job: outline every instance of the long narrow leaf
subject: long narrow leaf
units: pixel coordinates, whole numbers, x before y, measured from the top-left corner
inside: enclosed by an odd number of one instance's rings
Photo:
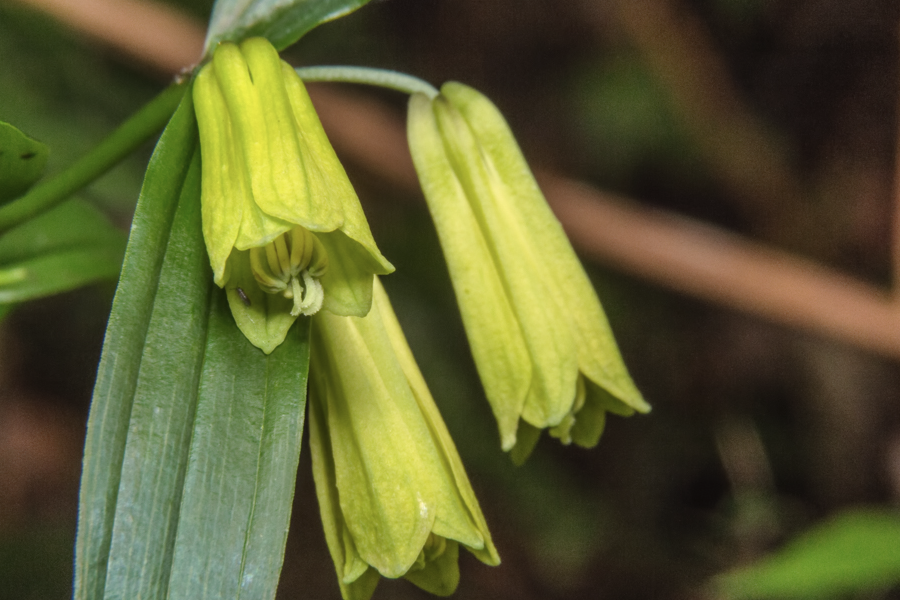
[[[120,267],[124,240],[119,245],[99,245],[94,247],[64,251],[18,263],[12,266],[0,268],[0,303],[19,302],[71,290],[104,279],[115,279]]]
[[[200,181],[199,152],[195,152],[194,160],[188,173],[173,224],[144,348],[128,431],[115,514],[104,598],[139,598],[147,600],[165,598],[183,486],[206,338],[209,294],[212,278],[202,239],[200,221]]]
[[[163,259],[175,211],[196,144],[196,129],[190,95],[187,93],[159,142],[150,163],[136,211],[119,285],[112,309],[94,391],[86,441],[80,496],[78,531],[76,550],[74,598],[80,600],[94,600],[103,596],[112,531],[126,438],[144,345]]]
[[[308,353],[308,318],[299,319],[283,344],[268,356],[249,343],[234,323],[223,292],[214,292],[205,360],[169,588],[169,600],[205,598],[268,599],[274,597],[281,568],[292,503],[304,415]]]
[[[113,226],[101,212],[88,203],[78,199],[73,199],[3,234],[0,238],[0,265],[5,267],[17,262],[51,254],[60,251],[93,246],[105,243],[119,243],[124,241],[125,237],[121,231]]]

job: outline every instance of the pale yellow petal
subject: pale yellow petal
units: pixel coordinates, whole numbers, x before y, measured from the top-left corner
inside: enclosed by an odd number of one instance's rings
[[[387,577],[400,577],[414,563],[434,524],[436,505],[432,493],[434,487],[430,480],[436,458],[422,442],[428,436],[420,417],[418,421],[408,411],[416,407],[402,372],[391,356],[384,356],[385,340],[372,339],[378,324],[351,317],[338,317],[322,311],[314,317],[312,349],[318,371],[329,374],[324,398],[317,400],[324,405],[329,432],[342,517],[362,559]]]
[[[440,135],[430,99],[420,93],[410,98],[408,125],[409,142],[414,163],[441,243],[472,352],[488,399],[499,425],[502,447],[507,451],[515,445],[518,424],[532,378],[531,361],[515,314],[509,302],[492,256],[471,207],[450,163]]]
[[[589,378],[635,410],[646,412],[649,408],[629,376],[598,298],[563,229],[547,204],[505,120],[491,101],[470,87],[451,82],[442,86],[442,94],[448,97],[472,128],[476,130],[484,159],[499,176],[496,181],[501,183],[497,197],[514,199],[514,210],[507,211],[507,217],[519,228],[528,232],[533,245],[538,249],[564,308],[563,312],[575,342],[580,370]]]
[[[559,325],[567,323],[564,306],[560,299],[556,281],[542,257],[542,249],[535,245],[534,232],[517,218],[518,201],[502,184],[501,177],[515,177],[514,173],[497,173],[485,159],[477,139],[462,116],[449,102],[439,97],[434,104],[438,123],[447,151],[493,257],[507,296],[519,323],[532,364],[532,379],[521,417],[536,427],[556,426],[571,409],[578,374],[577,353],[572,333],[568,327]]]
[[[198,123],[200,141],[202,170],[201,187],[202,224],[205,241],[216,283],[220,286],[225,284],[225,266],[240,229],[243,205],[250,194],[244,163],[234,154],[234,141],[231,119],[226,105],[211,65],[206,65],[197,76],[193,85],[193,96]]]
[[[444,468],[451,474],[455,485],[443,492],[445,501],[438,508],[434,533],[461,543],[483,562],[490,565],[497,565],[500,561],[485,520],[455,445],[416,363],[380,281],[376,278],[374,287],[375,307],[379,312],[393,349],[441,456]],[[458,496],[459,502],[450,501]]]
[[[258,285],[252,273],[250,265],[249,252],[234,250],[229,261],[230,276],[225,286],[225,291],[231,311],[239,328],[252,344],[268,354],[282,343],[297,317],[291,315],[292,300],[277,295],[265,293]]]
[[[360,558],[343,520],[337,489],[334,463],[324,406],[320,400],[327,397],[327,376],[312,357],[309,381],[310,388],[309,423],[311,460],[316,492],[327,545],[337,571],[341,593],[344,600],[369,600],[381,576]]]

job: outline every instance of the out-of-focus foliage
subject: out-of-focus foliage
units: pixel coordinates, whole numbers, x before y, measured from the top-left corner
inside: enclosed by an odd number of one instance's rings
[[[111,225],[107,218],[91,205],[77,199],[73,199],[5,233],[0,239],[0,304],[20,302],[71,290],[104,279],[115,280],[119,273],[125,246],[125,234]]]
[[[42,174],[46,163],[48,151],[47,146],[32,139],[8,123],[0,122],[0,203],[7,201],[24,193]]]
[[[844,512],[798,536],[782,548],[752,564],[725,574],[715,580],[715,586],[722,598],[731,600],[772,599],[821,599],[845,597],[850,593],[870,592],[887,589],[900,582],[900,515],[894,510],[871,510],[857,509]]]
[[[588,154],[609,182],[626,186],[636,172],[651,161],[666,165],[671,177],[679,171],[689,177],[699,166],[695,148],[674,111],[664,89],[636,56],[623,55],[608,57],[603,62],[583,65],[572,85],[572,120],[580,125],[589,150]]]
[[[0,120],[7,121],[50,148],[45,177],[52,176],[79,158],[162,88],[161,84],[139,75],[124,65],[114,62],[86,46],[82,40],[51,19],[27,10],[15,4],[4,3],[0,8],[0,58],[5,66],[0,72]],[[104,209],[110,209],[127,224],[152,145],[148,143],[144,151],[129,158],[81,194]]]

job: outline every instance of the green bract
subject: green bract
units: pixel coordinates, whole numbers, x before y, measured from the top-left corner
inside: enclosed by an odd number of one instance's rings
[[[320,308],[338,315],[364,316],[371,307],[373,274],[389,273],[394,269],[377,248],[356,195],[327,138],[303,84],[292,68],[281,60],[273,46],[264,38],[252,38],[240,44],[222,43],[195,79],[193,93],[200,134],[202,162],[202,213],[204,238],[217,285],[226,289],[229,304],[238,325],[251,342],[268,353],[280,344],[297,315],[314,315]]]
[[[505,120],[495,106],[480,93],[459,83],[447,83],[433,100],[420,93],[410,97],[408,132],[412,156],[440,239],[477,367],[499,426],[503,450],[513,450],[513,459],[524,461],[536,442],[541,428],[550,427],[552,436],[587,447],[596,445],[603,430],[606,411],[626,415],[650,410],[627,372],[598,299],[563,230],[544,199]]]
[[[391,578],[404,576],[418,586],[434,594],[447,595],[455,591],[459,578],[457,558],[460,543],[486,564],[495,565],[500,561],[455,447],[414,360],[385,293],[376,279],[374,307],[366,318],[341,317],[321,312],[313,318],[310,378],[310,441],[315,481],[326,537],[345,600],[366,600],[372,595],[380,575]]]

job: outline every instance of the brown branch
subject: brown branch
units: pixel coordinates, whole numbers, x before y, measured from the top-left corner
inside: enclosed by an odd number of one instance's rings
[[[747,241],[738,236],[668,213],[640,208],[620,199],[614,199],[576,182],[547,174],[541,178],[541,184],[552,206],[575,244],[588,256],[678,291],[791,326],[826,335],[878,353],[900,358],[900,314],[886,292],[806,260]]]
[[[900,313],[884,291],[810,262],[672,214],[639,208],[632,202],[604,194],[585,185],[551,173],[538,174],[548,199],[576,246],[584,255],[675,290],[777,322],[829,336],[900,360]],[[401,119],[376,101],[360,101],[341,93],[332,86],[318,86],[310,90],[327,130],[339,152],[391,183],[408,190],[416,186]],[[140,50],[145,61],[152,65],[171,64],[173,72],[195,61],[203,37],[197,26],[188,23],[183,27],[158,30],[159,41]],[[138,4],[135,0],[90,0],[91,4],[104,5],[103,12],[121,16],[111,20],[124,30],[132,28],[129,17],[121,17],[122,6]],[[133,46],[121,47],[123,30],[107,34],[96,27],[88,32],[113,47],[135,53]],[[160,58],[173,47],[187,48],[181,56]],[[46,2],[69,3],[64,0],[19,0],[39,6]],[[75,27],[82,27],[79,21],[57,14]]]

